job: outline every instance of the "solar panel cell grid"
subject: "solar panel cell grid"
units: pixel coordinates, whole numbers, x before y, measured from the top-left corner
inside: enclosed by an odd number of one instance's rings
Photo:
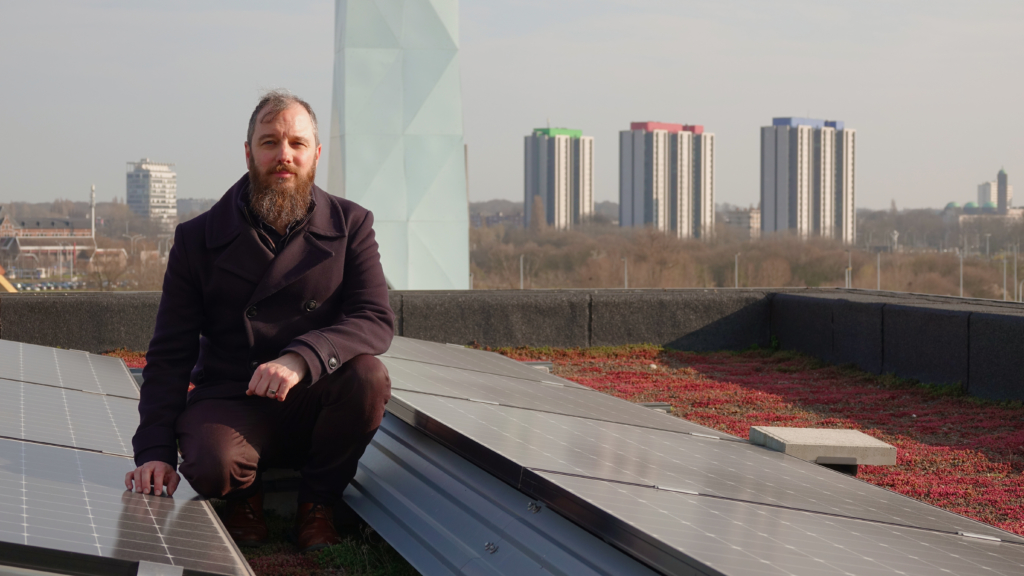
[[[139,393],[130,374],[120,359],[88,354],[84,352],[43,347],[29,344],[0,340],[0,378],[18,381],[138,399]]]
[[[538,382],[392,358],[382,358],[389,371],[393,388],[458,398],[480,400],[532,410],[556,413],[598,420],[623,423],[643,427],[709,435],[725,438],[735,437],[618,399],[595,391],[545,384]]]
[[[403,359],[421,363],[465,369],[486,374],[492,374],[539,382],[555,382],[569,387],[587,390],[591,389],[574,382],[542,371],[493,352],[418,340],[396,336],[393,341],[389,350],[381,356]]]
[[[484,464],[495,470],[514,470],[510,465],[645,485],[673,488],[770,505],[954,532],[961,530],[1024,542],[1017,536],[919,502],[810,463],[760,447],[662,431],[414,393],[399,390],[393,397],[409,408],[414,415],[406,420],[414,424],[426,416],[451,431],[443,440],[466,453],[479,453],[495,460]],[[519,482],[514,476],[506,481]]]
[[[200,501],[184,480],[173,498],[141,495],[126,491],[114,481],[135,467],[131,459],[8,440],[0,440],[0,541],[132,561],[143,560],[217,574],[242,575],[251,573],[216,522],[208,503]]]
[[[909,575],[962,574],[1019,575],[1024,565],[1024,545],[999,543],[911,528],[670,492],[548,473],[536,473],[545,485],[567,492],[584,505],[574,508],[575,520],[586,525],[614,525],[612,532],[623,538],[627,532],[635,536],[639,527],[644,537],[667,552],[675,551],[694,565],[707,567],[728,575],[817,575],[828,573],[868,576],[899,573]]]
[[[131,440],[139,421],[137,401],[121,398],[33,384],[0,380],[0,397],[5,399],[0,405],[0,436],[129,456],[133,454]]]

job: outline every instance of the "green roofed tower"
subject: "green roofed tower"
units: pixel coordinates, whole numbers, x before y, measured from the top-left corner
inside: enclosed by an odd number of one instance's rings
[[[593,137],[583,136],[582,130],[562,128],[538,128],[525,138],[524,157],[524,222],[527,227],[547,225],[563,231],[591,219],[594,212],[593,187]]]

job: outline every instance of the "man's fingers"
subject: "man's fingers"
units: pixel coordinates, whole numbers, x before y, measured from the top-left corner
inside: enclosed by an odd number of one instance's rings
[[[247,395],[255,395],[257,386],[262,376],[262,366],[259,366],[254,372],[250,380],[248,388],[246,392]]]
[[[164,471],[163,467],[156,467],[153,474],[153,481],[154,493],[161,496],[164,479]]]
[[[270,377],[266,368],[267,367],[262,367],[257,371],[258,379],[253,389],[253,395],[260,396],[266,396],[266,392],[268,388]]]
[[[133,473],[134,488],[136,492],[141,493],[143,489],[142,482],[142,472],[141,467],[138,467]]]
[[[132,482],[134,475],[134,471],[129,471],[131,472],[126,473],[125,480],[126,489],[130,491],[133,489]]]
[[[280,383],[276,396],[277,400],[283,402],[293,385],[286,380]]]
[[[141,473],[141,479],[143,486],[142,492],[145,494],[149,494],[151,492],[152,482],[152,467],[143,465]]]
[[[172,496],[176,490],[177,487],[180,481],[180,475],[176,472],[172,471],[169,480],[167,488],[167,492],[168,496]]]

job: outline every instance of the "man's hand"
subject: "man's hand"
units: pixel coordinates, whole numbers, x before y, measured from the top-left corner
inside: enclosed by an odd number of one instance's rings
[[[180,481],[180,475],[168,464],[161,461],[150,461],[138,467],[134,471],[126,473],[125,482],[126,488],[130,491],[147,494],[151,494],[151,489],[157,495],[161,495],[166,484],[166,495],[172,496]]]
[[[275,360],[261,365],[256,369],[252,377],[246,394],[252,396],[260,396],[284,401],[290,389],[305,377],[308,372],[308,367],[304,359],[297,353],[289,352]]]

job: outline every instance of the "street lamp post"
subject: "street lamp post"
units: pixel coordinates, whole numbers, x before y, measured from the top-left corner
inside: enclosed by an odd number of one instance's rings
[[[734,277],[735,275],[734,282],[735,288],[738,288],[738,260],[740,253],[735,254],[735,258]]]
[[[989,233],[985,233],[986,239],[986,259],[990,259],[990,250],[989,252],[990,244],[990,238],[991,234]]]
[[[624,263],[624,288],[628,290],[628,261],[626,257],[623,257],[622,260]]]
[[[524,288],[524,255],[520,255],[520,289],[523,290]]]
[[[960,259],[960,297],[963,298],[963,262],[964,254],[962,250],[961,250],[959,255]]]
[[[876,288],[879,292],[881,288],[880,286],[881,268],[881,252],[877,252],[877,271],[876,278],[877,284]]]

